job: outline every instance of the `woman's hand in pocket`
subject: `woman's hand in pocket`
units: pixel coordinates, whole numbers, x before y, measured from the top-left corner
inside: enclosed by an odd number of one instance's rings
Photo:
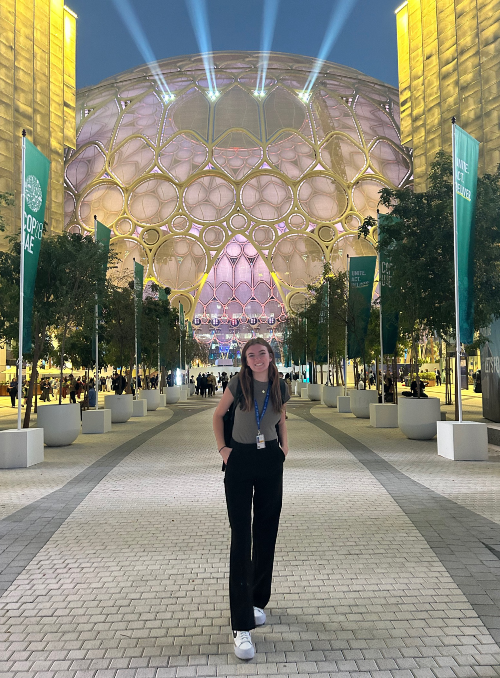
[[[220,452],[221,456],[222,457],[225,464],[227,464],[228,459],[233,449],[226,446],[222,448],[221,448]]]

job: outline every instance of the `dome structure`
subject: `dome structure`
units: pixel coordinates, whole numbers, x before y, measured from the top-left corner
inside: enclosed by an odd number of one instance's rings
[[[375,217],[381,188],[406,186],[412,177],[411,155],[400,143],[398,90],[352,69],[325,62],[307,100],[300,97],[314,62],[312,58],[274,53],[270,55],[263,95],[255,95],[261,54],[248,52],[226,52],[213,54],[218,95],[211,98],[201,55],[166,59],[158,63],[174,98],[165,98],[147,66],[141,66],[77,92],[77,149],[68,151],[65,170],[65,228],[72,232],[93,233],[93,215],[113,230],[112,245],[119,254],[121,272],[131,271],[134,257],[145,265],[145,278],[171,288],[173,305],[182,302],[200,341],[219,343],[222,351],[247,340],[255,331],[280,341],[280,324],[288,310],[302,307],[306,286],[319,277],[326,261],[338,270],[345,267],[347,256],[374,254],[375,232],[365,240],[357,238],[357,227],[368,214]]]

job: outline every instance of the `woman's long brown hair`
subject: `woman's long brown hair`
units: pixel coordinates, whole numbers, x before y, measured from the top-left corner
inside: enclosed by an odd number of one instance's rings
[[[241,356],[242,365],[239,374],[239,379],[242,391],[243,397],[240,408],[245,411],[251,411],[254,407],[254,397],[253,374],[251,368],[247,365],[246,355],[249,348],[254,345],[261,345],[267,348],[271,359],[268,369],[268,377],[271,384],[270,397],[273,407],[276,412],[281,412],[283,404],[282,401],[279,374],[275,362],[274,351],[268,342],[262,338],[255,338],[248,341],[245,345],[242,351]]]

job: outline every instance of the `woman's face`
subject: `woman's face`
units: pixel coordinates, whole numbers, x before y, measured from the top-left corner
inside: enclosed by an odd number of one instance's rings
[[[268,370],[269,364],[273,361],[266,346],[259,344],[253,344],[248,349],[246,353],[246,361],[253,373],[255,377],[263,376],[263,380],[267,380],[268,374]]]

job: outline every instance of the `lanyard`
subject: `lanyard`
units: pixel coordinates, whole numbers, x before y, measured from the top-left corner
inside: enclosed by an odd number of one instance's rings
[[[267,409],[268,404],[270,395],[270,384],[268,384],[267,392],[266,394],[262,412],[260,415],[256,398],[254,398],[255,412],[256,419],[258,432],[258,435],[260,435],[260,424],[264,416]]]

